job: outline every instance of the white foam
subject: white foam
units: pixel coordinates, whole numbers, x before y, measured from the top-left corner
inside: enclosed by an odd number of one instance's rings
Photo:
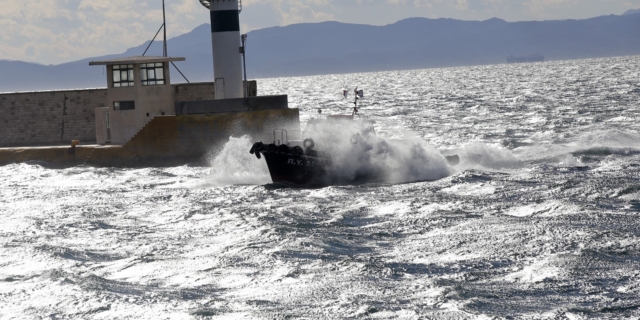
[[[332,161],[332,165],[329,171],[333,181],[349,181],[359,177],[367,177],[368,181],[391,183],[400,183],[437,180],[452,174],[453,170],[449,167],[444,156],[425,141],[417,137],[402,133],[396,132],[395,136],[401,138],[392,140],[378,136],[366,130],[366,124],[361,124],[356,121],[337,121],[336,123],[323,126],[322,130],[314,133],[313,138],[316,144],[316,149],[328,154]]]
[[[451,187],[440,190],[441,192],[461,195],[476,196],[482,196],[487,195],[494,194],[496,190],[496,187],[490,184],[484,183],[479,183],[477,184],[461,184],[455,185]]]
[[[205,179],[204,186],[250,185],[262,185],[272,182],[266,163],[263,159],[258,159],[253,155],[249,153],[253,142],[249,136],[246,135],[241,137],[230,137],[229,140],[210,162],[211,168],[211,172]]]
[[[410,204],[408,203],[403,203],[391,202],[377,208],[378,213],[382,215],[391,215],[389,214],[400,215],[405,214],[411,211]]]
[[[455,169],[462,170],[474,169],[487,170],[506,171],[517,169],[524,167],[524,163],[509,150],[499,145],[474,142],[465,145],[454,152],[460,156],[460,163]]]
[[[571,214],[579,212],[579,207],[574,205],[566,205],[559,201],[548,201],[538,204],[533,204],[525,206],[515,207],[510,209],[503,214],[516,217],[527,217],[535,215],[548,217],[555,216],[559,216],[565,214]]]
[[[570,320],[578,320],[585,319],[585,317],[581,315],[577,314],[573,314],[573,313],[568,312],[564,314],[565,317]]]
[[[599,149],[603,153],[626,155],[640,151],[640,135],[636,132],[614,129],[596,130],[598,129],[580,134],[568,140],[564,140],[553,142],[540,143],[530,147],[522,148],[518,150],[518,156],[525,161],[543,161],[547,163],[558,164],[564,166],[574,166],[581,165],[580,160],[573,155],[585,152],[597,152]]]
[[[557,267],[551,264],[551,258],[546,258],[534,262],[534,263],[508,275],[504,278],[508,281],[524,283],[538,283],[543,281],[547,279],[553,279],[557,278],[560,274],[560,269]]]

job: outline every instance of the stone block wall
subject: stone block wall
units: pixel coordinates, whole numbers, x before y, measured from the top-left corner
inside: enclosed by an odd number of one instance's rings
[[[103,107],[106,97],[106,89],[90,89],[88,90],[78,90],[12,93],[0,94],[0,147],[69,144],[71,140],[79,140],[83,143],[92,143],[96,141],[95,132],[95,117],[94,108]]]
[[[215,87],[213,82],[207,82],[203,83],[178,84],[174,85],[175,95],[175,101],[192,101],[211,100],[215,100]]]
[[[215,100],[215,87],[214,82],[204,82],[200,83],[179,84],[173,85],[176,94],[175,97],[176,102],[185,101],[194,101],[211,100]],[[257,81],[248,81],[249,91],[249,96],[253,97],[257,96]]]

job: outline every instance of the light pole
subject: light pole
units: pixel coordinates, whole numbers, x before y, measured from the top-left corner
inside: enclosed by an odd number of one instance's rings
[[[241,35],[242,47],[243,62],[244,80],[244,90],[245,98],[249,97],[248,96],[248,84],[247,80],[246,63],[246,44],[247,34],[243,34]]]
[[[164,0],[162,1],[163,13],[163,26],[164,34],[163,53],[163,57],[167,57],[168,56],[167,47],[167,34],[166,29],[167,31],[166,24],[165,3],[165,1]]]

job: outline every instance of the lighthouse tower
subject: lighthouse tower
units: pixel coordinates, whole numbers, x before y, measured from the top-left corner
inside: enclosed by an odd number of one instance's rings
[[[221,99],[244,98],[244,86],[242,74],[241,45],[239,15],[240,11],[239,0],[208,0],[203,3],[207,3],[210,10],[212,37],[213,55],[215,86],[215,100]]]

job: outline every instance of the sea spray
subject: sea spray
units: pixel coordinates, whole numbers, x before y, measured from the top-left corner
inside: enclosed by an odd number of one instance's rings
[[[498,145],[474,142],[465,145],[458,149],[452,151],[460,156],[460,164],[455,168],[459,171],[473,169],[493,171],[508,171],[523,168],[524,162],[514,155],[511,150]]]
[[[271,183],[271,179],[269,173],[268,168],[264,160],[259,160],[249,153],[249,151],[253,142],[250,136],[245,135],[240,137],[230,137],[229,140],[210,162],[211,168],[211,173],[206,179],[205,185],[210,186],[243,185],[261,185]]]
[[[568,139],[560,139],[551,143],[539,143],[527,148],[518,151],[518,156],[532,162],[543,162],[553,164],[557,163],[559,158],[560,162],[578,165],[584,165],[584,161],[588,162],[592,159],[594,155],[615,155],[628,156],[640,153],[640,135],[636,131],[613,129],[601,129],[582,133]],[[575,158],[573,161],[567,161],[563,159]]]
[[[327,171],[326,184],[368,183],[402,183],[437,180],[455,173],[472,169],[509,172],[523,168],[530,162],[537,162],[542,158],[545,162],[573,166],[582,164],[570,154],[577,153],[584,149],[588,150],[608,144],[611,153],[619,153],[618,149],[631,150],[628,146],[635,146],[637,142],[628,142],[630,134],[613,131],[596,135],[586,134],[578,139],[580,143],[572,143],[561,148],[565,151],[558,154],[557,145],[550,145],[541,150],[541,146],[526,148],[515,152],[496,144],[472,142],[450,152],[459,155],[461,160],[459,166],[450,167],[441,153],[422,139],[407,133],[396,133],[403,137],[399,139],[389,139],[378,136],[366,121],[353,121],[337,120],[305,132],[305,136],[314,137],[315,149],[330,158],[330,165]],[[210,186],[243,185],[241,184],[262,185],[272,183],[265,160],[256,158],[248,152],[253,142],[251,137],[246,135],[241,137],[231,137],[211,161],[211,173],[206,179],[205,185]],[[530,153],[535,150],[535,155]]]
[[[416,137],[408,136],[402,139],[389,140],[376,135],[370,122],[364,121],[336,120],[329,124],[323,124],[321,128],[309,131],[316,143],[316,149],[330,159],[330,164],[327,173],[328,183],[342,184],[351,182],[362,183],[370,182],[401,183],[438,180],[449,175],[454,171],[448,166],[443,155],[423,140]]]

